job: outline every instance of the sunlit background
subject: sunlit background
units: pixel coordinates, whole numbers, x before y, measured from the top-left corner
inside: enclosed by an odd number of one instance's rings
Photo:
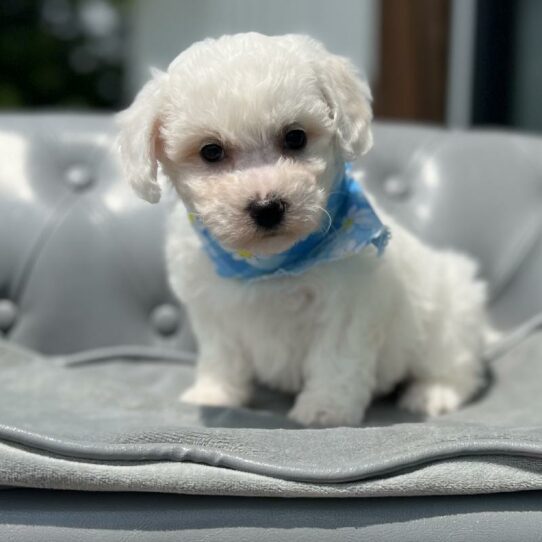
[[[127,104],[148,77],[150,65],[163,68],[184,48],[204,37],[253,30],[271,34],[294,32],[308,33],[322,40],[330,50],[350,57],[370,81],[374,93],[376,117],[433,123],[457,127],[496,125],[527,131],[542,131],[542,0],[260,0],[0,0],[0,108],[4,110],[23,109],[118,110]]]

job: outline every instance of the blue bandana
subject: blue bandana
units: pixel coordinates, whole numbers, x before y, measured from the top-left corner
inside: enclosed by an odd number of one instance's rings
[[[224,249],[211,235],[194,213],[189,213],[190,221],[201,238],[204,248],[213,262],[217,273],[222,277],[253,280],[290,275],[299,275],[316,265],[326,262],[342,259],[357,253],[369,245],[375,246],[379,254],[383,253],[390,236],[389,231],[381,222],[363,193],[362,189],[358,183],[351,175],[351,167],[347,163],[344,175],[328,198],[326,210],[331,218],[331,226],[327,220],[322,229],[311,234],[284,252],[270,256],[258,256],[243,250],[232,253]]]

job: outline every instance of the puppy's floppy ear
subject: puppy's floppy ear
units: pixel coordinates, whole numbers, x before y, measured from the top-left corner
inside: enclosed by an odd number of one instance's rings
[[[371,129],[372,112],[371,105],[372,97],[368,84],[360,78],[354,65],[347,59],[336,55],[326,54],[324,58],[319,61],[322,65],[318,66],[318,75],[324,96],[330,108],[330,115],[335,122],[338,139],[346,160],[352,160],[364,154],[371,148],[373,141]]]
[[[159,118],[163,92],[163,86],[167,78],[167,74],[158,70],[152,70],[153,79],[146,84],[138,94],[131,106],[119,114],[117,118],[120,129],[118,139],[121,161],[125,178],[129,181],[137,194],[144,199],[152,203],[157,203],[161,195],[161,190],[157,180],[157,171],[158,167],[157,156],[159,141]]]

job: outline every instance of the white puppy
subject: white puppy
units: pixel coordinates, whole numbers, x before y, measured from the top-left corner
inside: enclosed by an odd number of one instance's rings
[[[336,257],[310,265],[302,273],[268,276],[253,281],[219,275],[213,256],[218,249],[248,264],[253,256],[258,265],[285,253],[313,234],[330,228],[329,198],[344,174],[344,163],[366,153],[372,145],[370,91],[346,59],[328,53],[321,44],[307,37],[292,35],[272,37],[249,33],[196,43],[174,60],[166,72],[157,72],[121,117],[120,149],[125,175],[140,196],[153,203],[161,198],[157,175],[159,165],[181,198],[171,218],[167,248],[168,269],[173,289],[186,306],[200,347],[196,383],[182,395],[184,400],[207,405],[239,406],[249,403],[254,381],[297,395],[290,417],[306,425],[358,425],[373,396],[390,390],[403,380],[409,382],[400,404],[409,410],[434,415],[451,411],[473,396],[481,385],[483,373],[482,355],[486,325],[484,284],[476,279],[476,267],[466,256],[430,249],[380,211],[376,213],[392,232],[392,240],[380,256],[371,244],[347,257]]]

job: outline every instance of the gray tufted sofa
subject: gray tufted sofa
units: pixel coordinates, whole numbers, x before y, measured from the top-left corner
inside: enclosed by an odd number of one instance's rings
[[[453,133],[434,128],[383,124],[375,126],[375,147],[360,165],[371,193],[391,212],[430,244],[460,248],[476,257],[491,289],[491,312],[497,326],[513,335],[494,359],[491,385],[479,399],[458,413],[433,422],[398,413],[392,399],[382,401],[370,410],[366,427],[303,431],[284,418],[290,399],[262,390],[252,409],[195,408],[174,400],[191,381],[194,346],[186,316],[167,288],[162,249],[167,202],[154,207],[138,200],[122,181],[110,152],[115,129],[110,116],[60,115],[2,115],[0,123],[0,487],[0,540],[346,540],[541,540],[542,520],[542,340],[537,331],[542,310],[542,140],[532,137],[493,132]]]

